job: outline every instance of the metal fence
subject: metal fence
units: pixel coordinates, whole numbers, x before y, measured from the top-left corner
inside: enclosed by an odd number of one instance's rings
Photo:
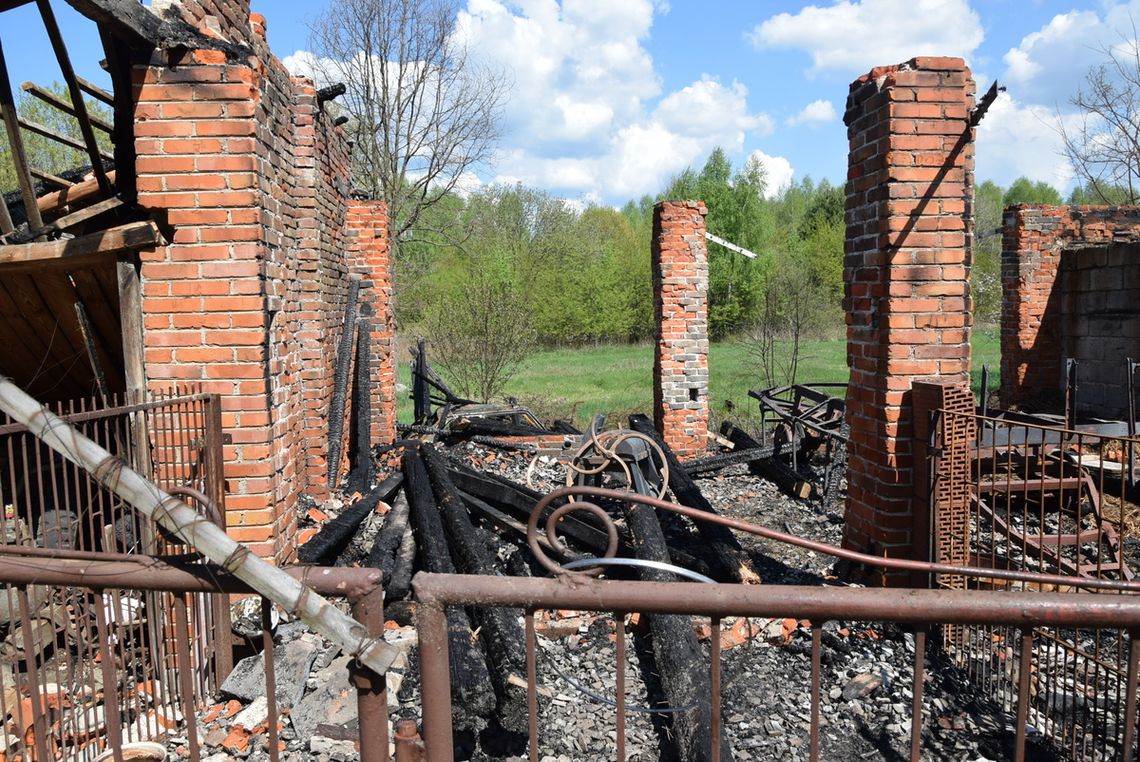
[[[96,755],[108,741],[136,741],[162,735],[183,725],[192,695],[210,695],[233,664],[229,646],[228,603],[221,597],[184,596],[101,584],[98,588],[33,586],[0,588],[0,711],[5,717],[0,752],[16,748],[35,749],[39,758],[87,759]],[[114,561],[138,557],[193,555],[139,516],[85,472],[46,447],[22,425],[0,416],[0,565],[44,565],[55,559]],[[56,411],[81,432],[219,522],[222,496],[220,399],[212,395],[171,393],[142,404],[126,405],[120,399],[80,401],[57,406]]]
[[[185,734],[190,760],[201,760],[202,752],[195,715],[198,708],[214,691],[204,691],[194,677],[201,665],[193,652],[194,633],[187,618],[194,598],[227,598],[229,594],[253,594],[248,586],[213,565],[142,556],[112,560],[99,557],[82,559],[5,556],[0,564],[0,583],[10,585],[22,601],[32,590],[69,591],[97,601],[111,586],[127,595],[160,595],[171,602],[174,626],[166,631],[172,642],[167,665],[179,684],[169,707],[178,713],[178,723],[162,733],[175,729]],[[105,709],[107,721],[99,726],[79,726],[92,737],[85,746],[67,745],[67,725],[78,717],[69,705],[76,694],[44,690],[43,669],[32,659],[17,686],[28,688],[27,707],[42,706],[42,710],[15,721],[25,723],[30,732],[8,739],[7,759],[88,759],[108,748],[116,762],[123,761],[122,743],[135,739],[127,725],[121,730],[117,721],[128,718],[119,712],[128,684],[114,676],[113,664],[118,652],[113,640],[92,641],[89,657],[103,681],[88,672],[84,689],[100,683],[103,695],[97,705]],[[367,569],[303,567],[288,571],[321,595],[345,599],[351,604],[354,617],[366,627],[370,636],[379,636],[383,629],[383,595],[379,572]],[[385,679],[362,667],[350,666],[351,682],[356,691],[363,762],[379,762],[390,758]],[[266,752],[273,762],[279,759],[279,725],[282,719],[276,704],[275,666],[270,602],[261,597],[262,647],[265,660],[265,693],[268,709]],[[396,737],[397,746],[403,741],[404,751],[415,748],[409,737]],[[127,710],[137,709],[139,704],[127,703]]]
[[[1055,595],[1058,602],[1090,580],[1132,581],[1138,560],[1140,510],[1130,487],[1130,463],[1136,443],[1121,426],[1105,425],[1068,429],[1017,416],[991,417],[942,412],[941,429],[944,435],[969,438],[968,500],[940,506],[955,516],[941,516],[934,524],[952,528],[956,536],[934,546],[957,547],[970,565],[989,569],[1037,572],[1062,577],[1053,581],[1013,581],[992,576],[939,576],[942,586],[966,590],[1013,590]],[[1129,692],[1136,686],[1129,639],[1120,622],[1104,629],[1092,622],[1079,620],[1018,630],[1008,625],[978,625],[944,630],[944,649],[974,682],[1007,708],[1015,704],[1020,681],[1029,683],[1029,723],[1052,739],[1072,759],[1117,759],[1128,751],[1127,735],[1135,719],[1135,708],[1129,704]],[[953,451],[947,440],[937,452]],[[1100,589],[1098,599],[1115,591]],[[1028,669],[1014,667],[1021,661]]]

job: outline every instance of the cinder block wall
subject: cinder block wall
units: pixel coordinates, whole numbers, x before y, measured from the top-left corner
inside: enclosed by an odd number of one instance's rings
[[[700,201],[664,201],[655,206],[651,249],[657,330],[654,359],[654,413],[656,428],[680,459],[695,457],[706,449],[708,426],[708,352],[707,307],[708,269],[705,230],[706,206]]]
[[[231,535],[264,555],[286,560],[294,553],[299,496],[325,493],[328,411],[349,273],[358,271],[371,286],[360,297],[372,307],[374,362],[373,406],[375,443],[394,437],[394,372],[390,372],[392,333],[386,216],[383,204],[349,202],[349,148],[341,132],[319,108],[311,81],[291,77],[267,47],[264,18],[249,15],[248,0],[182,3],[186,19],[244,49],[239,54],[193,49],[174,59],[162,52],[134,68],[138,202],[166,223],[170,246],[141,255],[147,385],[156,390],[187,381],[223,396],[224,427],[232,442],[225,447],[226,513]]]
[[[1018,205],[1005,209],[1002,261],[1001,368],[1001,402],[1003,406],[1056,404],[1064,384],[1063,310],[1060,280],[1062,253],[1068,250],[1140,241],[1140,207]],[[1134,289],[1140,285],[1121,280],[1117,289]]]
[[[971,213],[973,177],[973,133],[968,120],[974,104],[974,81],[961,58],[916,58],[901,65],[877,68],[852,83],[845,113],[850,152],[846,202],[845,309],[847,314],[850,379],[845,408],[850,431],[848,492],[844,546],[882,556],[911,557],[915,556],[914,475],[911,385],[918,380],[952,382],[969,380]],[[904,575],[891,575],[888,582],[905,583]]]

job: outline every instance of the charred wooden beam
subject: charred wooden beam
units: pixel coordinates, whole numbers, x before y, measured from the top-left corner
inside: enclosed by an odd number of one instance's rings
[[[59,218],[36,230],[32,230],[24,233],[14,233],[8,237],[12,243],[24,243],[39,238],[63,232],[103,214],[124,207],[124,202],[115,196]]]
[[[0,265],[32,267],[39,267],[56,262],[77,266],[91,262],[103,261],[108,257],[122,252],[162,245],[164,241],[157,225],[148,220],[144,222],[133,222],[103,231],[65,240],[18,244],[0,247]]]
[[[347,490],[359,490],[365,488],[373,478],[374,466],[371,449],[371,332],[370,309],[367,304],[362,304],[356,326],[356,350],[355,371],[353,375],[349,449],[350,470],[347,479]]]
[[[718,576],[747,584],[757,584],[762,580],[752,567],[750,559],[730,530],[723,526],[706,522],[695,521],[696,528],[710,551]],[[652,421],[642,414],[634,414],[629,417],[630,428],[652,438],[660,447],[669,466],[669,486],[678,502],[714,515],[719,514],[703,495],[699,488],[653,425]]]
[[[451,467],[451,478],[461,490],[497,506],[515,518],[525,522],[536,504],[542,497],[539,493],[493,474],[474,471],[453,463]],[[599,555],[605,551],[608,543],[608,535],[604,530],[585,521],[574,514],[566,515],[559,526],[560,533],[584,549]]]
[[[693,629],[690,616],[652,614],[647,616],[652,648],[661,685],[670,707],[676,709],[691,708],[670,713],[673,737],[676,741],[678,758],[684,762],[708,762],[713,759],[712,744],[711,682],[708,667],[708,657],[703,653]],[[651,507],[634,503],[625,503],[626,520],[634,539],[633,544],[637,559],[668,564],[672,562],[657,515]],[[666,571],[641,567],[637,573],[643,581],[671,582],[675,579]],[[734,754],[721,725],[720,760],[731,760]]]
[[[341,335],[339,339],[334,369],[332,398],[329,406],[328,431],[327,480],[330,488],[335,488],[338,484],[344,429],[345,407],[352,361],[352,351],[355,325],[357,318],[357,303],[360,286],[360,276],[353,274],[349,278]]]
[[[43,222],[37,205],[25,150],[19,127],[19,120],[12,91],[2,43],[0,41],[0,117],[4,122],[10,154],[14,163],[17,179],[25,207],[29,227],[34,228],[42,227]],[[9,220],[9,233],[11,228],[11,221]]]
[[[142,47],[156,47],[161,45],[168,35],[163,21],[147,7],[141,5],[135,0],[67,0],[69,5],[116,36],[124,39],[134,45]]]
[[[768,457],[749,461],[749,470],[753,473],[769,479],[787,493],[801,499],[809,497],[813,492],[813,487],[803,476],[777,458],[780,448],[762,448],[758,442],[747,433],[730,423],[725,421],[720,431],[738,448],[749,450],[772,449],[772,454]]]
[[[74,106],[58,96],[53,92],[32,82],[23,82],[20,86],[22,90],[68,115],[76,116]],[[99,117],[88,114],[89,120],[92,126],[108,134],[112,134],[114,130],[113,125]]]
[[[487,666],[465,611],[459,607],[449,607],[447,613],[453,720],[457,728],[480,730],[495,709],[496,700]],[[406,495],[410,505],[410,523],[423,568],[430,572],[455,573],[455,567],[451,557],[439,510],[435,500],[426,467],[418,449],[410,448],[404,452],[403,467]]]
[[[110,106],[115,106],[115,98],[112,93],[77,75],[76,79],[81,89],[96,99]]]
[[[492,669],[491,674],[498,700],[497,714],[503,728],[518,733],[526,733],[528,728],[525,637],[517,612],[499,608],[480,608],[475,612]],[[451,481],[445,457],[432,445],[424,444],[421,449],[449,543],[463,573],[489,576],[501,576],[486,545],[478,535],[455,484]]]
[[[298,559],[304,563],[323,565],[331,565],[344,550],[367,516],[373,512],[379,503],[392,495],[400,486],[403,481],[402,474],[394,474],[386,479],[355,504],[350,506],[338,516],[326,523],[319,532],[298,550]]]
[[[0,265],[8,266],[10,272],[18,267],[22,269],[35,269],[55,263],[64,264],[70,267],[102,262],[114,255],[127,251],[153,247],[164,243],[156,224],[149,220],[125,225],[71,239],[4,246],[0,246]]]
[[[383,524],[375,539],[366,563],[369,567],[378,569],[382,572],[385,583],[385,600],[395,600],[406,596],[410,582],[410,568],[402,589],[397,588],[394,581],[396,567],[398,566],[398,552],[402,541],[409,528],[410,505],[405,494],[400,493],[392,504],[392,509],[385,515]]]
[[[67,209],[74,210],[105,197],[96,180],[93,178],[76,184],[68,188],[46,194],[35,201],[35,205],[44,216],[57,216],[64,213]],[[112,171],[107,174],[111,182],[115,181],[116,171]],[[41,221],[36,227],[43,226]]]
[[[61,189],[71,188],[75,183],[59,176],[32,167],[29,170],[32,176],[44,183]]]

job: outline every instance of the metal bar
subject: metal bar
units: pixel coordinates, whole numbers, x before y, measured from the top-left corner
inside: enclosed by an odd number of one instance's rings
[[[821,655],[822,649],[821,640],[823,621],[812,620],[813,625],[812,632],[811,698],[811,717],[809,747],[809,759],[813,762],[817,762],[820,758],[820,713],[821,691]]]
[[[536,612],[529,608],[524,615],[527,681],[528,741],[528,757],[531,762],[538,762],[538,719],[537,696],[537,643],[534,618]]]
[[[710,730],[711,734],[710,745],[710,759],[718,761],[721,757],[721,739],[722,735],[721,698],[721,618],[715,616],[710,618],[710,663],[711,667],[710,686],[710,705],[711,715]]]
[[[625,762],[626,754],[625,744],[626,710],[626,687],[625,678],[626,664],[625,651],[626,647],[625,624],[625,612],[614,612],[615,625],[616,675],[615,679],[616,731],[616,756],[617,762]]]
[[[207,564],[174,562],[170,560],[143,556],[133,561],[81,561],[66,559],[29,558],[25,560],[14,557],[0,564],[0,583],[20,585],[72,586],[99,589],[111,587],[174,592],[253,594],[253,589],[219,567]],[[320,567],[305,566],[282,569],[288,574],[322,595],[354,597],[364,595],[380,585],[381,576],[379,570],[342,567]]]
[[[99,641],[104,646],[102,662],[102,673],[105,698],[104,702],[108,740],[108,744],[114,752],[115,762],[122,762],[122,719],[120,709],[120,696],[118,680],[112,660],[110,650],[105,647],[111,642],[102,589],[93,589],[95,596],[96,624]]]
[[[718,616],[783,617],[793,610],[798,617],[815,621],[860,619],[906,623],[943,623],[997,625],[1016,623],[1022,626],[1140,628],[1140,596],[1097,596],[1084,594],[963,590],[760,586],[729,584],[695,586],[685,582],[640,582],[597,580],[575,585],[559,579],[486,577],[421,572],[412,580],[418,601],[428,609],[450,605],[491,606],[511,608],[550,607],[595,611],[622,610],[650,613],[685,613],[696,616]]]
[[[364,667],[352,667],[351,680],[357,691],[357,706],[359,722],[360,762],[384,762],[389,759],[389,738],[386,676],[375,673]],[[380,638],[383,634],[383,601],[384,593],[381,588],[377,588],[352,602],[353,617],[363,624],[371,636]]]
[[[983,363],[981,381],[981,398],[979,408],[982,416],[988,415],[989,365]]]
[[[218,395],[199,393],[173,398],[162,398],[147,402],[103,408],[97,410],[73,412],[59,415],[61,419],[69,423],[74,424],[129,413],[150,411],[166,407],[178,401],[192,401],[214,397]],[[29,431],[23,423],[11,423],[0,426],[0,436],[15,433]]]
[[[565,571],[545,556],[537,540],[539,519],[552,504],[564,498],[598,497],[613,500],[634,502],[682,515],[699,522],[712,523],[834,557],[878,568],[938,574],[950,574],[988,579],[1003,579],[1080,588],[1140,592],[1140,580],[1130,581],[1087,578],[985,567],[963,566],[870,555],[807,539],[740,520],[729,518],[686,506],[642,495],[589,486],[575,486],[553,490],[541,499],[532,511],[528,524],[528,543],[537,560],[552,573],[559,574]]]
[[[189,645],[189,627],[185,594],[178,594],[173,596],[174,623],[176,643],[176,654],[181,694],[183,719],[186,726],[191,760],[196,760],[200,757],[193,680],[194,666],[191,660]]]
[[[1023,629],[1021,637],[1018,683],[1017,712],[1015,743],[1013,759],[1019,762],[1025,758],[1026,738],[1030,697],[1029,690],[1033,648],[1033,634],[1031,629]]]
[[[1135,742],[1137,718],[1137,690],[1140,679],[1140,647],[1137,643],[1138,630],[1130,630],[1129,637],[1125,708],[1123,716],[1124,729],[1122,747],[1122,762],[1131,762],[1134,755],[1133,749]]]
[[[427,602],[419,602],[416,612],[416,624],[418,637],[421,675],[421,694],[424,698],[423,707],[423,734],[428,758],[435,760],[449,760],[454,758],[452,739],[452,726],[446,615],[443,606]],[[507,579],[495,576],[496,584]]]
[[[0,114],[5,124],[9,148],[11,154],[25,207],[25,214],[30,228],[37,229],[44,225],[37,202],[28,169],[27,157],[19,128],[19,122],[4,55],[2,42],[0,42]]]
[[[263,597],[261,604],[262,643],[265,672],[265,685],[267,701],[269,755],[271,762],[278,762],[280,754],[278,724],[280,718],[278,712],[276,692],[274,645],[272,631],[272,602]]]
[[[910,755],[912,762],[919,762],[921,755],[921,738],[925,658],[926,636],[926,627],[916,627],[913,633],[914,637],[915,657],[914,665],[911,740],[911,750]]]
[[[70,58],[51,7],[49,0],[36,0],[38,8],[53,49],[64,80],[67,85],[75,116],[78,121],[86,152],[91,160],[93,170],[101,191],[108,194],[112,189],[101,159],[101,154],[94,132]]]
[[[21,586],[17,592],[23,633],[24,658],[33,717],[32,717],[35,736],[35,748],[39,759],[45,760],[49,759],[47,744],[47,728],[45,720],[47,713],[41,688],[36,662],[37,654],[33,641],[33,629],[30,614],[30,603],[26,587]]]

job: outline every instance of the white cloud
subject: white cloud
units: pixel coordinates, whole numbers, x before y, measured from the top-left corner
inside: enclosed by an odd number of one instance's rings
[[[659,190],[673,174],[700,163],[719,145],[731,154],[742,151],[747,138],[771,134],[775,127],[772,117],[749,108],[747,88],[739,82],[724,83],[708,75],[666,94],[645,44],[655,16],[668,10],[661,0],[467,0],[457,19],[457,36],[480,62],[504,71],[513,83],[504,109],[505,129],[494,164],[494,178],[485,170],[483,180],[537,185],[556,193],[616,203]],[[300,50],[283,61],[292,73],[307,74],[319,69],[314,55]]]
[[[811,127],[818,126],[833,121],[837,118],[837,113],[831,101],[820,99],[807,104],[799,113],[787,119],[785,123],[789,126],[805,125]]]
[[[1068,126],[1072,116],[1059,117],[1055,109],[1045,106],[1020,103],[1008,94],[1000,94],[978,127],[976,142],[976,175],[979,180],[991,180],[1003,186],[1024,175],[1035,181],[1044,181],[1063,191],[1070,184],[1073,175],[1071,167],[1063,154],[1058,121],[1063,118]]]
[[[899,63],[920,55],[968,57],[982,42],[984,34],[980,19],[967,0],[842,0],[826,7],[811,5],[794,14],[782,13],[767,19],[755,27],[748,37],[756,48],[791,48],[805,50],[813,59],[808,75],[837,71],[846,76],[857,75],[875,66]]]
[[[660,81],[644,43],[656,14],[665,12],[664,4],[641,0],[617,2],[607,0],[531,0],[510,4],[505,0],[469,0],[459,20],[462,37],[479,57],[510,72],[514,82],[506,114],[508,128],[495,163],[496,181],[513,180],[541,186],[560,193],[616,202],[659,190],[672,175],[703,160],[718,144],[731,153],[742,149],[747,136],[769,135],[775,127],[770,116],[749,109],[747,88],[739,82],[723,83],[707,75],[673,92],[662,93]]]
[[[1089,67],[1105,60],[1102,49],[1120,42],[1123,34],[1131,35],[1134,19],[1140,19],[1140,0],[1127,3],[1107,4],[1102,15],[1092,10],[1075,10],[1054,16],[1041,30],[1026,35],[1017,46],[1007,51],[1003,57],[1006,69],[1000,80],[1018,100],[1025,102],[1065,106],[1081,85]]]
[[[757,160],[763,166],[765,174],[765,184],[764,197],[773,198],[790,186],[794,176],[794,170],[791,164],[786,158],[778,156],[771,156],[757,149],[751,153],[749,158]]]

